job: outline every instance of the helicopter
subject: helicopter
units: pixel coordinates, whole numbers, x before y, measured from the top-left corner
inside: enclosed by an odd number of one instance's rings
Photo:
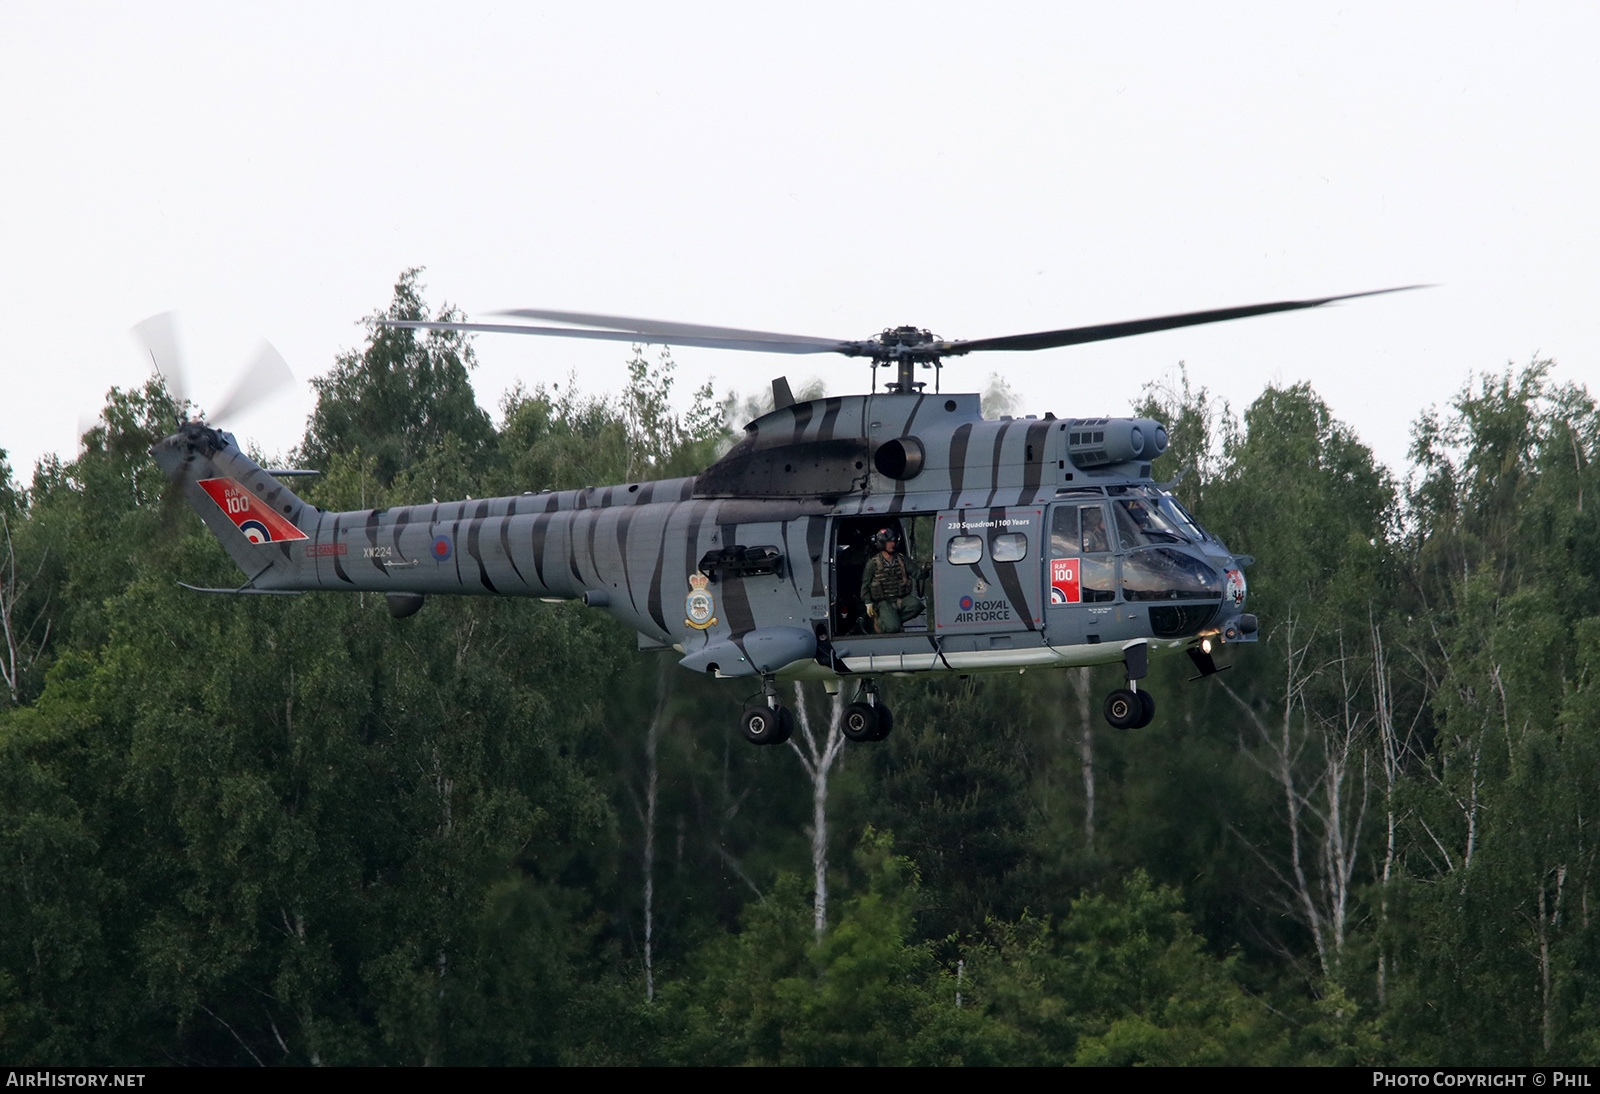
[[[1163,424],[1143,418],[983,417],[978,394],[941,394],[938,380],[944,359],[982,351],[1040,350],[1299,309],[1401,290],[1386,289],[975,340],[945,340],[911,325],[852,341],[585,313],[524,309],[499,315],[562,325],[381,320],[391,327],[566,337],[790,354],[834,353],[867,359],[873,376],[871,393],[795,400],[785,378],[772,381],[774,409],[746,425],[742,439],[698,476],[492,498],[329,513],[299,499],[284,482],[307,471],[261,468],[229,434],[196,418],[153,446],[150,452],[247,576],[237,588],[184,587],[212,593],[282,595],[316,590],[382,592],[395,619],[415,615],[429,595],[517,596],[580,601],[636,629],[640,650],[673,651],[687,670],[760,684],[761,694],[743,709],[739,728],[752,745],[782,744],[793,730],[793,715],[780,700],[778,681],[819,680],[830,694],[853,688],[841,728],[852,742],[882,741],[894,723],[878,678],[929,672],[984,673],[1120,664],[1126,681],[1103,702],[1104,718],[1118,729],[1142,728],[1155,717],[1155,699],[1141,687],[1152,652],[1184,651],[1202,678],[1216,674],[1220,646],[1257,641],[1258,619],[1246,610],[1248,556],[1235,554],[1196,521],[1152,468],[1169,443]],[[918,368],[934,373],[934,392],[917,375]],[[878,393],[878,368],[895,376]]]

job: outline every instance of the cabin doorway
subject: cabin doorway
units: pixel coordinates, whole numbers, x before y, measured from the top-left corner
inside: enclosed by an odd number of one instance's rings
[[[872,542],[878,531],[888,528],[897,536],[902,554],[906,557],[914,592],[926,605],[922,614],[904,624],[903,633],[927,634],[932,610],[933,585],[930,577],[934,534],[934,514],[930,512],[842,517],[835,520],[830,580],[830,626],[833,637],[867,636],[875,633],[862,593],[863,577],[868,559],[876,552]]]

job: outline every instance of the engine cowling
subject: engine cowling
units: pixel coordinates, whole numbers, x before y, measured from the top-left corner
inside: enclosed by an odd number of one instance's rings
[[[1163,425],[1150,419],[1101,418],[1076,420],[1069,423],[1067,433],[1069,458],[1076,467],[1087,469],[1139,460],[1152,461],[1166,450],[1169,438]]]

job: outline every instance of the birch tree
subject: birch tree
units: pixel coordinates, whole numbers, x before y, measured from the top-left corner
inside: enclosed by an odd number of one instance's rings
[[[0,507],[0,536],[3,540],[3,554],[0,558],[0,627],[4,640],[4,650],[0,652],[0,675],[8,690],[13,705],[22,701],[21,685],[25,675],[33,668],[48,643],[52,622],[48,614],[50,603],[49,591],[45,590],[30,610],[30,589],[43,573],[45,559],[43,555],[30,574],[26,568],[20,575],[15,541],[12,530],[12,515]],[[4,472],[3,453],[0,453],[0,472]]]
[[[812,863],[814,894],[814,931],[819,942],[827,930],[828,881],[828,818],[827,814],[830,774],[843,749],[845,741],[842,731],[844,703],[842,688],[831,697],[826,727],[819,733],[813,727],[812,716],[801,682],[794,685],[798,739],[792,737],[789,743],[804,768],[812,787]]]
[[[1306,928],[1313,942],[1322,978],[1335,979],[1340,971],[1354,897],[1353,890],[1370,791],[1371,739],[1376,721],[1365,685],[1366,667],[1355,660],[1340,633],[1331,658],[1320,665],[1317,636],[1292,618],[1281,624],[1273,638],[1282,648],[1282,678],[1275,717],[1270,721],[1239,693],[1221,682],[1255,732],[1245,751],[1275,783],[1281,799],[1282,843],[1277,853],[1257,851],[1277,880],[1284,908]],[[1331,685],[1331,694],[1317,684]]]

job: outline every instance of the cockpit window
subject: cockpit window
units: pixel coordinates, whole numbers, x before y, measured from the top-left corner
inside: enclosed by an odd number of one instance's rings
[[[1175,525],[1184,530],[1192,541],[1201,542],[1211,538],[1198,523],[1176,497],[1169,494],[1161,494],[1156,496],[1161,510]]]
[[[1052,558],[1069,558],[1077,556],[1080,550],[1079,535],[1078,506],[1074,505],[1057,505],[1052,516],[1050,547]]]
[[[1220,599],[1223,587],[1220,574],[1208,564],[1185,551],[1168,548],[1152,548],[1131,552],[1123,559],[1122,576],[1124,598],[1130,601]]]
[[[1110,543],[1103,510],[1100,506],[1082,506],[1080,510],[1081,526],[1081,549],[1085,552],[1096,553],[1110,551]]]
[[[1151,498],[1131,498],[1115,501],[1113,505],[1120,539],[1124,548],[1151,545],[1186,542],[1190,539],[1169,516],[1163,513]]]

